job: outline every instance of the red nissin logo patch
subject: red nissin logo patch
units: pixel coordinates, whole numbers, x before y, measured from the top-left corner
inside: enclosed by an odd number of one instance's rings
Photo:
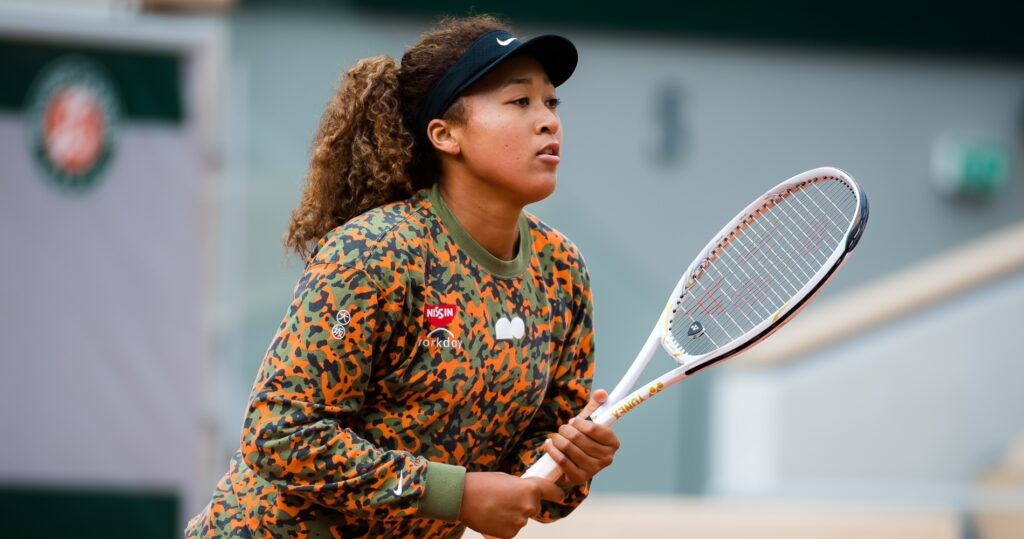
[[[425,315],[429,324],[434,327],[441,327],[446,326],[451,322],[455,315],[457,306],[449,304],[439,304],[437,305],[428,305],[425,309]]]

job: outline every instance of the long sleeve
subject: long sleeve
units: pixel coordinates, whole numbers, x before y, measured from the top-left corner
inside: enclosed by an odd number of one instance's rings
[[[464,469],[426,461],[405,451],[386,450],[366,440],[346,425],[354,425],[366,398],[375,359],[384,353],[391,334],[401,318],[401,306],[389,301],[369,276],[360,271],[338,264],[311,264],[296,287],[294,300],[268,352],[251,396],[242,439],[242,456],[247,466],[282,491],[358,518],[385,520],[415,516],[437,517],[452,520],[457,516],[458,499],[437,500],[437,494],[460,498]],[[439,484],[429,508],[436,514],[422,514],[428,476],[433,486]]]
[[[520,249],[514,261],[499,260],[485,252],[447,212],[436,188],[364,213],[325,235],[295,288],[294,297],[261,365],[246,413],[240,449],[217,488],[204,524],[219,528],[246,528],[255,536],[458,537],[466,526],[458,521],[467,470],[520,473],[542,455],[545,438],[580,411],[587,402],[594,361],[589,280],[579,251],[562,235],[527,213],[520,220]],[[544,504],[544,520],[568,514],[589,493],[586,485],[572,489],[565,504]]]

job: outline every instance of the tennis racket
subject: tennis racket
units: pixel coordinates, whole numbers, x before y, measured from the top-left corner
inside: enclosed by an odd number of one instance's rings
[[[825,167],[810,170],[784,181],[750,204],[714,236],[682,275],[644,346],[606,401],[589,418],[597,423],[609,426],[657,394],[692,375],[747,350],[789,321],[815,296],[836,273],[861,238],[868,216],[868,200],[854,179],[840,169]],[[636,390],[632,390],[659,345],[680,365]],[[546,454],[526,471],[523,477],[543,477],[553,480],[562,475],[557,463]]]

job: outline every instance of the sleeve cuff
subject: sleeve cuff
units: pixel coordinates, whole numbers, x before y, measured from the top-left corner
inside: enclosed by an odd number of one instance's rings
[[[464,467],[432,462],[427,462],[425,492],[419,503],[418,514],[424,517],[444,520],[450,522],[456,521],[459,516],[464,489],[466,469]]]

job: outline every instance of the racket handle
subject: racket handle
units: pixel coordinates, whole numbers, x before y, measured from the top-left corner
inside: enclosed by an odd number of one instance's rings
[[[558,479],[562,473],[560,467],[548,454],[544,454],[541,458],[527,469],[522,476],[523,478],[534,477],[539,477],[554,481]]]
[[[562,474],[560,467],[546,452],[539,460],[532,465],[523,473],[522,477],[526,478],[531,477],[541,477],[553,481],[557,480]],[[607,403],[602,405],[592,414],[586,419],[602,425],[612,425],[617,419],[611,411],[606,407]]]

